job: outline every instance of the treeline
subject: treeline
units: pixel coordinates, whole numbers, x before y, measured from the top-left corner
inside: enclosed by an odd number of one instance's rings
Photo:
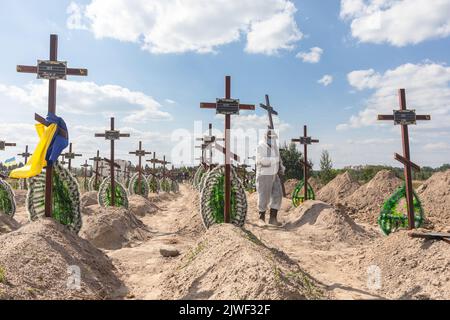
[[[359,182],[366,183],[373,179],[377,173],[383,170],[389,170],[395,173],[396,176],[402,179],[404,178],[404,173],[403,168],[399,167],[376,165],[354,166],[338,169],[333,168],[333,162],[328,151],[324,150],[321,155],[320,164],[320,170],[311,171],[311,176],[319,179],[322,184],[326,184],[340,174],[347,172]],[[300,163],[304,158],[302,153],[295,144],[285,144],[280,150],[280,154],[285,167],[286,166],[285,179],[295,179],[299,180],[303,179],[303,172]],[[423,167],[420,172],[413,172],[413,179],[421,181],[426,180],[431,177],[434,173],[445,171],[450,169],[450,164],[445,164],[439,168]],[[309,161],[310,165],[313,166],[313,162]]]

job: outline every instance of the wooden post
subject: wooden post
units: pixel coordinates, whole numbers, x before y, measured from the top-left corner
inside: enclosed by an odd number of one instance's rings
[[[26,73],[33,73],[37,74],[39,79],[44,79],[49,80],[48,109],[48,113],[56,114],[56,98],[57,80],[66,80],[67,75],[78,76],[87,76],[89,70],[85,69],[77,69],[67,68],[67,62],[58,62],[58,36],[53,33],[50,37],[50,57],[49,61],[38,61],[38,66],[29,66],[17,65],[17,72]],[[53,170],[52,166],[46,166],[45,199],[45,217],[52,217],[52,184]],[[59,134],[65,135],[67,137],[67,131],[65,134],[59,127]],[[35,115],[35,119],[42,123],[41,118]]]
[[[68,161],[68,170],[71,171],[72,165],[72,160],[73,160],[77,157],[82,157],[82,154],[78,154],[73,152],[73,147],[71,142],[69,145],[69,151],[64,154],[65,159],[69,160]]]
[[[100,153],[98,149],[97,152],[96,157],[91,158],[88,160],[94,161],[95,169],[95,173],[94,188],[94,190],[98,183],[99,171],[99,164],[102,159],[100,156]]]
[[[412,169],[420,172],[420,167],[411,161],[409,139],[409,132],[408,125],[413,125],[417,124],[417,121],[423,120],[427,121],[431,120],[431,115],[417,115],[415,110],[408,110],[406,102],[406,89],[399,89],[398,96],[399,94],[399,103],[400,107],[399,111],[394,110],[394,115],[378,115],[378,121],[390,120],[395,122],[393,123],[401,126],[401,130],[403,151],[403,156],[396,154],[393,157],[404,165],[404,172],[406,188],[406,197],[409,228],[411,230],[415,228],[414,197],[412,181]]]
[[[86,188],[87,184],[87,168],[88,168],[91,166],[89,165],[87,160],[85,160],[85,164],[81,166],[84,170],[84,185]]]

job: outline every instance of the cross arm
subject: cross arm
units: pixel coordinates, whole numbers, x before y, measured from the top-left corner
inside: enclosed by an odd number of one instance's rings
[[[38,69],[37,66],[31,66],[19,65],[16,67],[16,71],[20,73],[32,73],[37,74]]]
[[[313,169],[311,165],[308,163],[306,163],[302,160],[300,160],[300,164],[303,166],[307,165],[305,166],[309,168],[309,169]]]
[[[110,164],[112,163],[112,161],[106,158],[103,158],[103,160]],[[114,168],[115,167],[120,169],[120,165],[114,162],[113,166],[114,164]]]
[[[274,109],[263,104],[260,104],[260,107],[269,112],[273,115],[278,115],[278,112],[274,110],[272,110]]]
[[[4,145],[8,147],[15,147],[16,145],[16,143],[5,143]]]
[[[68,68],[67,71],[67,75],[76,76],[88,76],[88,71],[87,69],[79,68]]]
[[[400,155],[396,153],[394,157],[394,159],[398,161],[407,166],[411,166],[414,171],[420,172],[421,171],[421,167],[411,161]]]
[[[39,115],[40,114],[35,113],[35,121],[36,121],[46,126],[47,128],[50,124],[50,123],[46,121],[46,119]],[[60,127],[58,127],[58,134],[65,138],[66,139],[68,139],[68,135],[67,131],[63,129]]]
[[[219,145],[220,144],[215,144],[215,149],[223,153],[224,155],[226,152],[225,148]],[[232,157],[235,161],[240,162],[240,157],[237,155],[231,152],[230,153]]]

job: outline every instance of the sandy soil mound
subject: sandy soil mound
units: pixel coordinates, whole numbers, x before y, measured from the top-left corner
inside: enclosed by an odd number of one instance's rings
[[[116,294],[120,294],[119,289],[123,287],[120,281],[114,274],[115,269],[108,257],[89,243],[69,231],[61,225],[49,219],[40,219],[39,221],[29,224],[14,232],[0,236],[0,268],[4,273],[3,279],[0,283],[0,299],[97,299],[114,298]],[[69,266],[78,266],[81,270],[81,277],[80,290],[69,289],[67,285],[70,281]]]
[[[384,238],[371,247],[367,252],[364,261],[360,266],[362,270],[361,274],[367,274],[367,268],[370,266],[378,266],[381,270],[381,289],[377,293],[392,299],[450,299],[450,252],[448,243],[440,241],[426,241],[419,239],[413,239],[409,237],[407,231],[401,231]]]
[[[321,241],[334,242],[344,242],[350,244],[358,243],[371,237],[368,232],[360,226],[355,223],[346,213],[335,208],[330,205],[320,201],[307,201],[301,206],[292,211],[288,217],[285,226],[286,230],[295,232],[304,235],[308,234],[312,237]]]
[[[325,202],[331,204],[336,204],[352,194],[361,186],[355,179],[354,180],[348,172],[339,175],[319,191],[316,196],[317,199]]]
[[[129,197],[129,210],[134,214],[140,217],[144,217],[148,214],[153,214],[157,212],[158,211],[158,207],[147,199],[141,196],[137,195],[134,195]]]
[[[323,294],[314,281],[283,253],[266,247],[251,233],[230,225],[220,225],[210,228],[189,253],[185,254],[175,269],[165,277],[162,299],[292,299],[315,299],[322,298]]]
[[[10,217],[10,216],[3,214],[0,213],[0,235],[14,231],[20,228],[20,223],[15,220],[16,219]]]
[[[116,250],[132,244],[136,242],[142,242],[150,238],[150,232],[141,220],[127,210],[122,208],[103,208],[99,206],[91,206],[86,209],[92,210],[92,214],[83,214],[83,226],[80,232],[81,237],[89,241],[96,247],[108,250]]]
[[[284,185],[285,185],[286,194],[287,198],[291,198],[293,192],[299,181],[300,180],[295,179],[291,179],[286,181]],[[310,184],[316,194],[323,187],[321,183],[318,179],[313,177],[308,179],[309,184]]]
[[[418,189],[418,193],[423,205],[426,217],[438,228],[444,227],[448,229],[450,226],[450,170],[434,174],[430,179],[429,179]]]
[[[178,212],[179,211],[183,213],[176,217],[174,222],[179,234],[185,236],[189,236],[195,238],[199,237],[201,235],[205,232],[205,229],[200,212],[200,194],[195,190],[187,189],[186,199],[190,199],[183,203],[181,207],[177,208]]]
[[[357,221],[373,224],[377,224],[377,220],[379,216],[381,208],[385,201],[393,194],[395,190],[401,186],[403,182],[399,178],[398,179],[392,171],[384,170],[377,173],[377,175],[368,183],[360,187],[351,195],[342,201],[343,205],[349,209],[349,215]]]
[[[173,200],[176,196],[175,194],[162,192],[158,194],[150,193],[148,196],[148,201],[153,202],[151,203],[156,203],[164,201]]]
[[[86,192],[82,194],[81,199],[81,206],[82,210],[87,207],[90,206],[99,204],[98,203],[98,192],[96,191],[92,191],[90,192]]]

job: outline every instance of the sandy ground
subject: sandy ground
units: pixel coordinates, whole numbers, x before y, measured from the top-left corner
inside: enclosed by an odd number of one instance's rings
[[[289,199],[284,199],[278,218],[284,224],[280,227],[273,227],[259,221],[256,208],[257,194],[248,195],[249,208],[244,233],[234,227],[217,227],[205,231],[198,210],[198,192],[183,184],[178,195],[163,194],[150,196],[148,201],[136,198],[128,214],[135,215],[126,232],[134,228],[145,229],[145,237],[128,237],[126,244],[115,250],[100,249],[111,262],[113,267],[108,267],[126,288],[120,287],[120,292],[108,292],[109,296],[127,299],[202,299],[243,298],[304,299],[441,299],[450,298],[450,252],[446,243],[433,241],[411,240],[405,232],[399,232],[387,237],[382,236],[376,225],[353,221],[354,212],[345,207],[332,205],[319,201],[309,201],[298,208],[293,207]],[[26,211],[21,205],[14,219],[20,224],[11,227],[11,221],[3,221],[5,239],[13,239],[14,229],[27,227]],[[428,184],[429,198],[433,188],[449,188],[448,179],[444,185],[436,184],[432,178]],[[96,215],[97,205],[93,204],[84,208],[92,220]],[[173,257],[162,257],[161,249],[180,252]],[[375,179],[359,191],[368,191],[379,179]],[[235,261],[230,268],[223,268],[220,262]],[[374,270],[382,287],[373,285]],[[80,245],[75,237],[73,246]],[[267,290],[276,285],[276,290]],[[98,259],[104,259],[97,252]]]

